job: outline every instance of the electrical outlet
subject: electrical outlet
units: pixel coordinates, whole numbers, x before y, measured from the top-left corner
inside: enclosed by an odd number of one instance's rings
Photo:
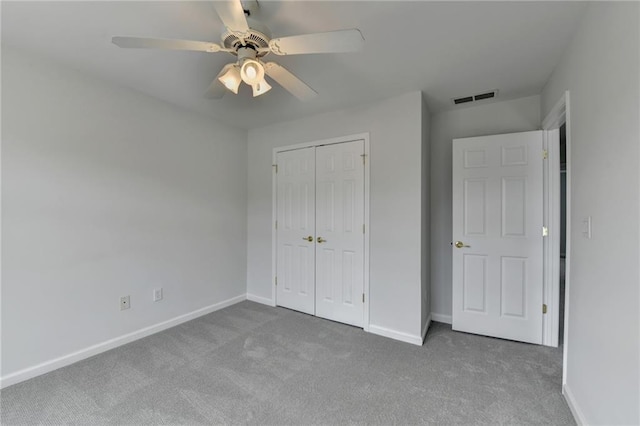
[[[130,296],[128,295],[120,298],[120,308],[121,310],[125,310],[130,308]]]
[[[153,292],[153,301],[155,302],[159,301],[163,299],[163,289],[161,288],[155,288]]]

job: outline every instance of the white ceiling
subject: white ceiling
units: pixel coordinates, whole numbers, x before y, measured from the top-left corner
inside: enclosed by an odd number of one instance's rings
[[[302,55],[283,57],[269,55],[320,93],[313,101],[302,103],[275,84],[273,91],[253,99],[249,87],[243,85],[239,95],[228,94],[218,101],[201,96],[223,65],[234,60],[229,54],[131,49],[120,49],[110,42],[112,36],[121,35],[199,40],[219,42],[222,25],[209,2],[124,1],[86,2],[13,2],[2,1],[2,43],[38,53],[75,68],[177,105],[222,120],[239,127],[250,128],[385,98],[411,91],[423,90],[431,112],[452,108],[451,98],[499,89],[499,100],[538,94],[559,60],[585,9],[584,2],[513,2],[339,1],[261,1],[259,13],[254,16],[268,26],[275,37],[358,27],[366,39],[364,52],[345,54]]]

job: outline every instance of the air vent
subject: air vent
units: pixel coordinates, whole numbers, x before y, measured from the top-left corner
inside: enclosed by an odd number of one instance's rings
[[[451,99],[455,105],[456,105],[474,102],[497,97],[497,90],[493,90],[491,91],[471,96],[460,97]]]
[[[470,96],[469,97],[457,98],[453,100],[455,104],[460,104],[464,103],[473,102],[474,98]]]
[[[477,95],[474,96],[474,100],[476,101],[485,99],[494,98],[496,93],[494,92],[496,91],[491,91],[493,92],[489,92]]]

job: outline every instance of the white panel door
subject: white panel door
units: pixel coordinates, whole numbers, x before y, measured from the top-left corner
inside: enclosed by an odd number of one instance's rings
[[[364,167],[363,163],[364,141],[354,141],[346,143],[318,146],[316,152],[316,315],[328,319],[357,326],[363,326],[364,304],[363,300],[364,278]]]
[[[277,177],[277,197],[276,201],[277,215],[277,277],[276,298],[278,305],[311,314],[315,314],[315,148],[307,148],[277,153],[278,170]]]
[[[455,330],[533,343],[542,344],[543,260],[543,136],[542,131],[528,132],[453,140],[453,271],[453,294],[452,325]]]

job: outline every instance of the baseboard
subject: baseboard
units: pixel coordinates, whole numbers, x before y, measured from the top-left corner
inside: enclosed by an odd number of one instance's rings
[[[421,346],[423,341],[420,336],[394,330],[379,326],[373,325],[369,325],[369,331],[370,333],[386,337],[397,340],[416,345]]]
[[[432,320],[431,314],[428,315],[430,316],[428,316],[424,327],[423,328],[421,335],[422,339],[422,344],[424,344],[425,339]]]
[[[562,389],[562,393],[578,426],[589,424],[586,421],[583,413],[576,401],[571,391],[567,384],[565,384]]]
[[[446,323],[448,324],[452,324],[452,316],[443,314],[431,313],[431,319],[436,322]]]
[[[170,319],[103,342],[72,353],[10,374],[0,378],[0,389],[58,369],[98,354],[164,330],[243,301],[248,298],[243,294],[232,298]]]
[[[271,306],[275,306],[272,299],[254,295],[249,293],[248,292],[246,296],[247,300],[266,305]]]

